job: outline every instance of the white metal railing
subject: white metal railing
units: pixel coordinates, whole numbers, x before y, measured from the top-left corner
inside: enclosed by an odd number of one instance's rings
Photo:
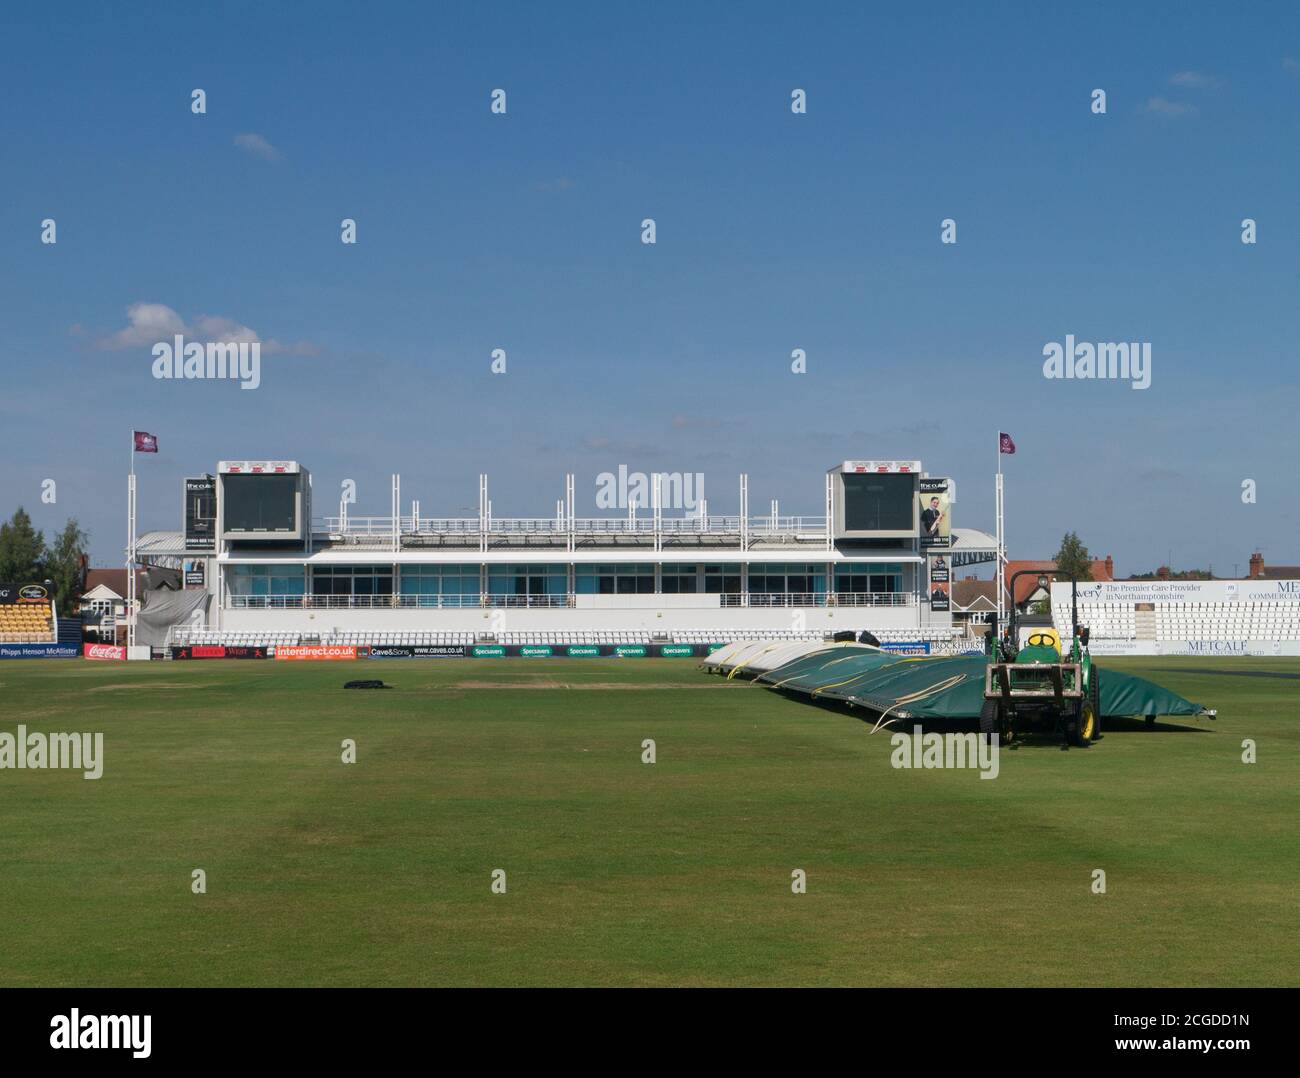
[[[564,608],[573,605],[573,596],[568,594],[532,595],[471,593],[466,594],[322,595],[228,595],[227,609],[448,609],[490,607]]]
[[[530,595],[492,593],[486,594],[313,595],[227,595],[227,608],[240,610],[261,609],[436,609],[481,608],[568,608],[576,606],[578,596],[573,593]],[[901,592],[876,593],[722,593],[718,597],[722,607],[895,607],[912,605],[912,595]],[[674,599],[694,593],[674,593]]]
[[[720,597],[722,607],[818,607],[835,606],[858,607],[895,607],[912,605],[912,595],[903,592],[867,593],[724,593]]]
[[[660,517],[659,535],[707,534],[714,535],[740,535],[741,519],[734,515],[688,515],[679,517]],[[394,517],[360,516],[315,518],[312,530],[319,534],[391,538],[394,532]],[[750,538],[777,535],[825,535],[826,517],[778,516],[765,515],[748,518],[746,532]],[[405,515],[397,518],[399,535],[448,535],[479,536],[484,530],[479,518],[428,518]],[[573,531],[579,535],[656,534],[653,516],[631,518],[610,516],[594,518],[574,518]],[[487,522],[486,533],[490,535],[567,535],[569,530],[568,521],[561,518],[493,518]]]

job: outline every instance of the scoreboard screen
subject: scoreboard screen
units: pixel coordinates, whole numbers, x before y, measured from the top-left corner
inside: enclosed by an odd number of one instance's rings
[[[226,532],[265,532],[294,533],[297,529],[297,499],[298,477],[294,475],[230,475],[223,477],[224,495],[224,523]]]
[[[846,461],[829,472],[833,490],[834,519],[833,534],[836,539],[894,542],[916,540],[918,525],[917,494],[922,472],[920,461]]]
[[[844,531],[849,532],[909,532],[913,529],[916,477],[909,474],[849,474],[844,476]]]

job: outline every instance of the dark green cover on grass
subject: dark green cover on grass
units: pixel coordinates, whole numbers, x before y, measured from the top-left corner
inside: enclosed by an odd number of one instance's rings
[[[917,717],[978,719],[982,705],[986,659],[977,655],[910,658],[884,652],[865,652],[828,649],[805,656],[759,676],[756,680],[771,686],[828,699],[849,702],[878,711],[904,712]],[[1187,716],[1201,714],[1203,708],[1145,679],[1099,667],[1102,716]],[[914,694],[919,694],[915,700],[899,702]]]

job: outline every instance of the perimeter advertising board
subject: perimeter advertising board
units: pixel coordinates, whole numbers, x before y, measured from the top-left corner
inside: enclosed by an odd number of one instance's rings
[[[120,646],[101,644],[83,644],[83,655],[86,659],[102,661],[125,661],[127,657],[127,648]]]
[[[10,643],[0,645],[0,659],[78,658],[83,654],[79,645],[71,644],[42,643]]]
[[[1079,602],[1166,603],[1246,602],[1251,603],[1300,603],[1300,580],[1171,581],[1156,580],[1081,582],[1077,585]],[[1071,598],[1071,586],[1069,582],[1053,582],[1051,588],[1053,605],[1069,605]]]
[[[274,658],[278,661],[319,661],[354,660],[358,658],[358,650],[357,646],[333,645],[280,645],[275,648]]]

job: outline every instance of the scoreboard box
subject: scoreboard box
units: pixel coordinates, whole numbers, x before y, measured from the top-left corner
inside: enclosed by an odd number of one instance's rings
[[[218,511],[222,541],[248,542],[305,543],[310,535],[310,480],[308,472],[295,461],[220,461],[218,468]]]
[[[916,541],[919,529],[918,492],[922,469],[921,461],[846,461],[829,471],[833,485],[834,518],[832,525],[834,539]]]

